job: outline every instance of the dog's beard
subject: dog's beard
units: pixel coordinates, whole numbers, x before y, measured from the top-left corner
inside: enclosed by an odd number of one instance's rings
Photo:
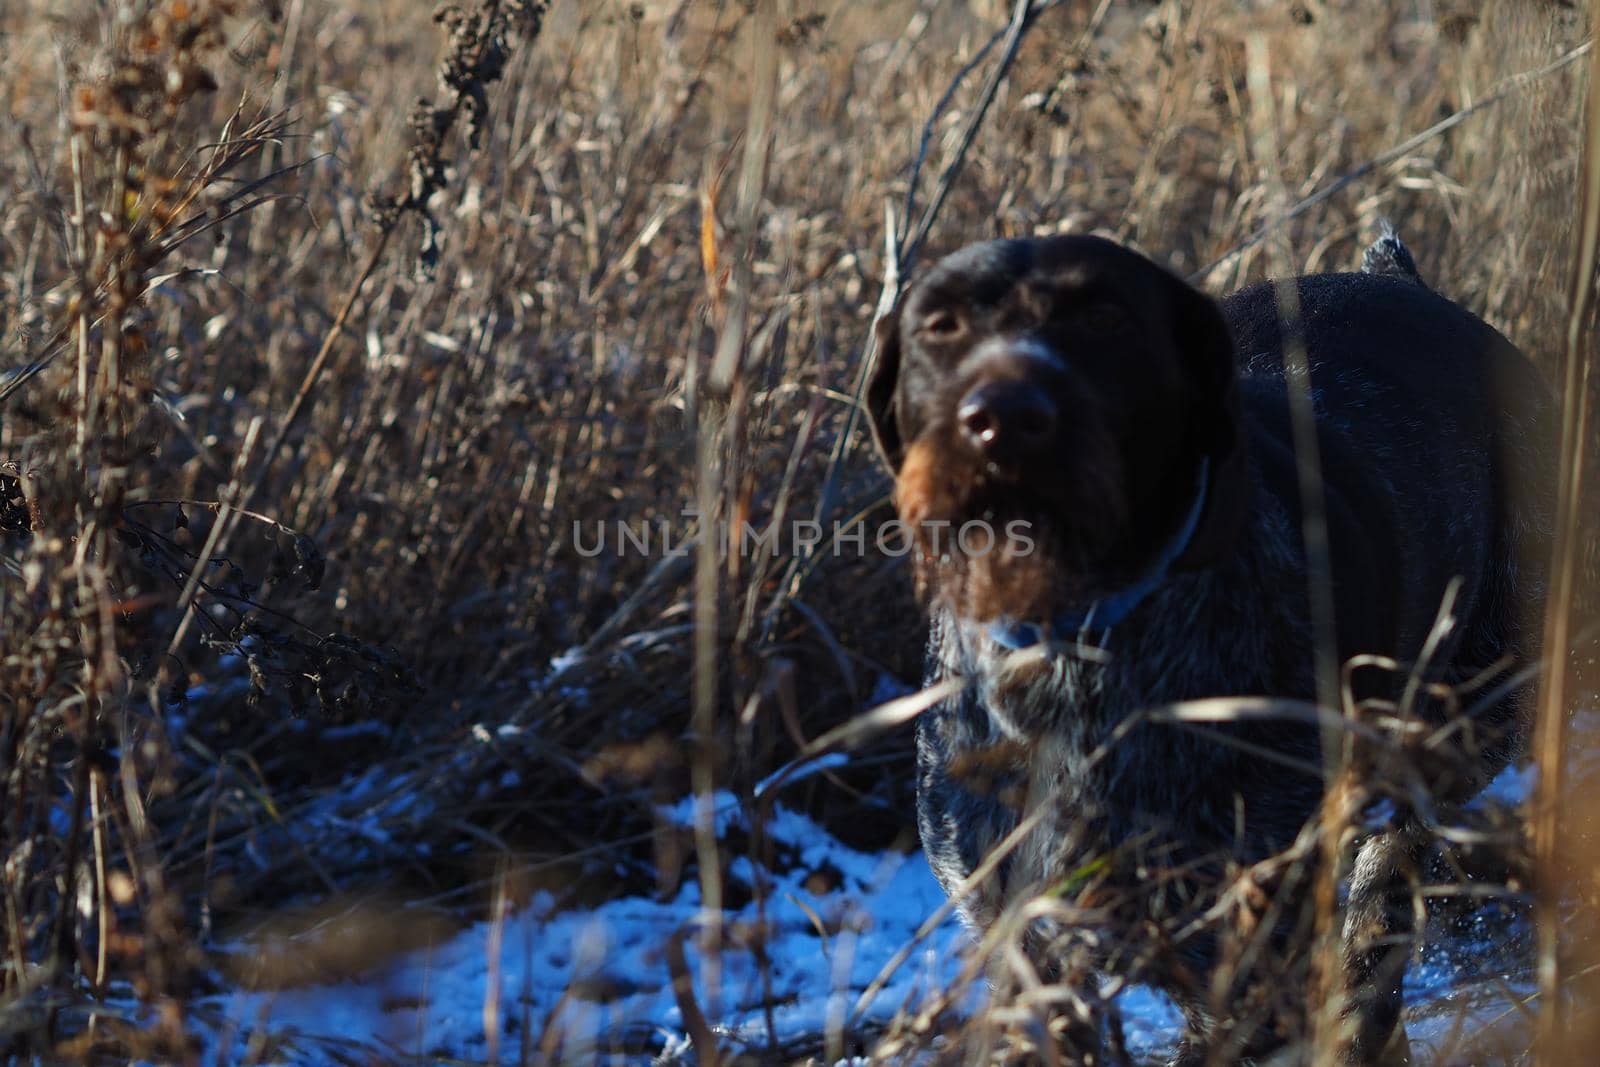
[[[1069,472],[1064,455],[1057,470],[1002,479],[987,471],[983,460],[962,448],[945,446],[950,435],[930,432],[910,445],[897,476],[895,498],[900,518],[909,528],[917,593],[926,602],[978,623],[1004,619],[1043,621],[1072,606],[1084,605],[1105,590],[1095,587],[1096,566],[1111,550],[1127,509],[1119,478],[1121,466],[1113,447],[1073,449],[1081,458]],[[964,542],[958,533],[968,523],[980,524]]]

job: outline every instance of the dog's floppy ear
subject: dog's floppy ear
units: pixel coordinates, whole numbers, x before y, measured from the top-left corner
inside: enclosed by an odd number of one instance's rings
[[[1193,443],[1215,463],[1223,460],[1236,449],[1240,435],[1236,363],[1232,336],[1216,301],[1174,276],[1171,280],[1172,297],[1171,320],[1175,344],[1195,395]]]
[[[904,454],[904,446],[899,429],[897,392],[900,364],[899,321],[903,298],[877,322],[875,330],[877,342],[875,362],[866,385],[865,403],[874,442],[881,458],[892,472],[898,469]]]
[[[1216,301],[1180,279],[1172,277],[1171,319],[1174,341],[1193,390],[1195,420],[1191,440],[1196,451],[1209,461],[1206,498],[1195,533],[1177,562],[1180,567],[1202,567],[1218,560],[1234,545],[1251,501],[1237,388],[1238,373],[1232,335]]]

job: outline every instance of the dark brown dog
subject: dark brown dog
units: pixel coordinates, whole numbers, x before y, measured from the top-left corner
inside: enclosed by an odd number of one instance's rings
[[[1271,863],[1305,841],[1325,794],[1319,726],[1304,717],[1238,717],[1215,724],[1140,715],[1148,709],[1214,697],[1259,696],[1311,701],[1316,693],[1311,595],[1277,290],[1264,284],[1217,303],[1142,256],[1099,238],[1071,236],[978,244],[942,260],[913,286],[885,324],[867,399],[877,444],[896,477],[896,506],[915,534],[915,576],[932,614],[934,676],[967,678],[964,695],[926,714],[919,725],[919,819],[926,852],[950,892],[1025,818],[1036,820],[961,905],[967,920],[986,930],[1010,907],[1040,894],[1090,908],[1096,922],[1047,915],[1023,925],[1026,953],[1044,977],[1087,982],[1088,971],[1120,971],[1167,988],[1189,1019],[1177,1061],[1194,1064],[1256,1058],[1306,1033],[1306,947],[1314,863]],[[1376,653],[1419,668],[1408,691],[1404,672],[1356,671],[1356,697],[1387,698],[1417,726],[1401,774],[1391,757],[1384,773],[1400,802],[1360,845],[1346,906],[1344,1058],[1358,1063],[1405,1056],[1399,985],[1413,942],[1412,882],[1434,806],[1470,798],[1515,752],[1525,730],[1524,693],[1491,685],[1528,657],[1542,590],[1550,396],[1524,357],[1495,330],[1421,284],[1402,244],[1390,236],[1369,251],[1367,272],[1299,278],[1299,320],[1290,332],[1310,360],[1338,657]],[[1280,875],[1268,889],[1244,893],[1238,872],[1251,863]],[[1460,690],[1460,702],[1415,700],[1417,682]],[[1434,627],[1451,589],[1451,624]]]

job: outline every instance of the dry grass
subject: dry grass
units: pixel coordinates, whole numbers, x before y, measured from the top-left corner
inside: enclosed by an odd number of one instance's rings
[[[950,86],[1006,21],[1005,5],[629,3],[562,4],[507,39],[503,81],[468,71],[489,93],[478,147],[447,125],[417,153],[414,99],[433,95],[441,56],[483,56],[481,39],[449,41],[418,5],[366,0],[330,5],[129,0],[3,8],[0,224],[0,860],[5,863],[0,1049],[13,1056],[186,1056],[184,1009],[211,935],[284,904],[383,887],[460,913],[487,907],[506,864],[575,898],[612,890],[619,858],[649,887],[694,872],[715,891],[717,841],[653,835],[650,801],[714,782],[740,790],[867,705],[879,674],[918,676],[918,617],[900,566],[875,554],[731,555],[699,519],[881,515],[887,492],[849,412],[885,272],[885,207],[902,226],[920,137],[928,134],[917,211],[954,155],[995,54]],[[1584,63],[1514,84],[1502,99],[1369,171],[1247,244],[1303,199],[1580,44],[1586,20],[1561,3],[1052,4],[1031,25],[932,226],[928,252],[995,235],[1099,229],[1226,290],[1262,276],[1275,257],[1306,270],[1352,268],[1381,216],[1395,220],[1431,283],[1500,327],[1555,374],[1564,348]],[[864,844],[908,843],[909,746],[902,733],[786,793]],[[362,847],[307,812],[370,813],[374,797],[337,791],[356,767],[395,787],[376,807],[394,847]],[[120,978],[161,1012],[144,1034],[84,1024],[85,1008]],[[619,521],[656,528],[657,552],[585,558],[572,533]],[[1266,57],[1270,99],[1246,86],[1251,48]],[[513,16],[526,5],[488,3],[461,17]],[[661,526],[692,550],[676,559],[658,551]]]

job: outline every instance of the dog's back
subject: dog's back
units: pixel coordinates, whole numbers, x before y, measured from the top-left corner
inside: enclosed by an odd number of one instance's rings
[[[1541,607],[1549,511],[1549,472],[1554,469],[1553,408],[1549,389],[1524,355],[1492,327],[1402,272],[1309,275],[1298,281],[1299,329],[1293,333],[1310,366],[1334,580],[1340,586],[1338,627],[1341,657],[1378,652],[1410,665],[1419,661],[1453,583],[1454,630],[1432,653],[1430,680],[1458,684],[1505,656],[1525,652]],[[1239,358],[1241,404],[1263,480],[1297,513],[1300,496],[1283,359],[1280,294],[1269,282],[1242,290],[1222,302]],[[1473,792],[1505,762],[1520,739],[1520,701],[1509,699],[1478,719],[1491,738],[1487,760],[1471,760],[1473,773],[1447,791],[1460,795]]]

